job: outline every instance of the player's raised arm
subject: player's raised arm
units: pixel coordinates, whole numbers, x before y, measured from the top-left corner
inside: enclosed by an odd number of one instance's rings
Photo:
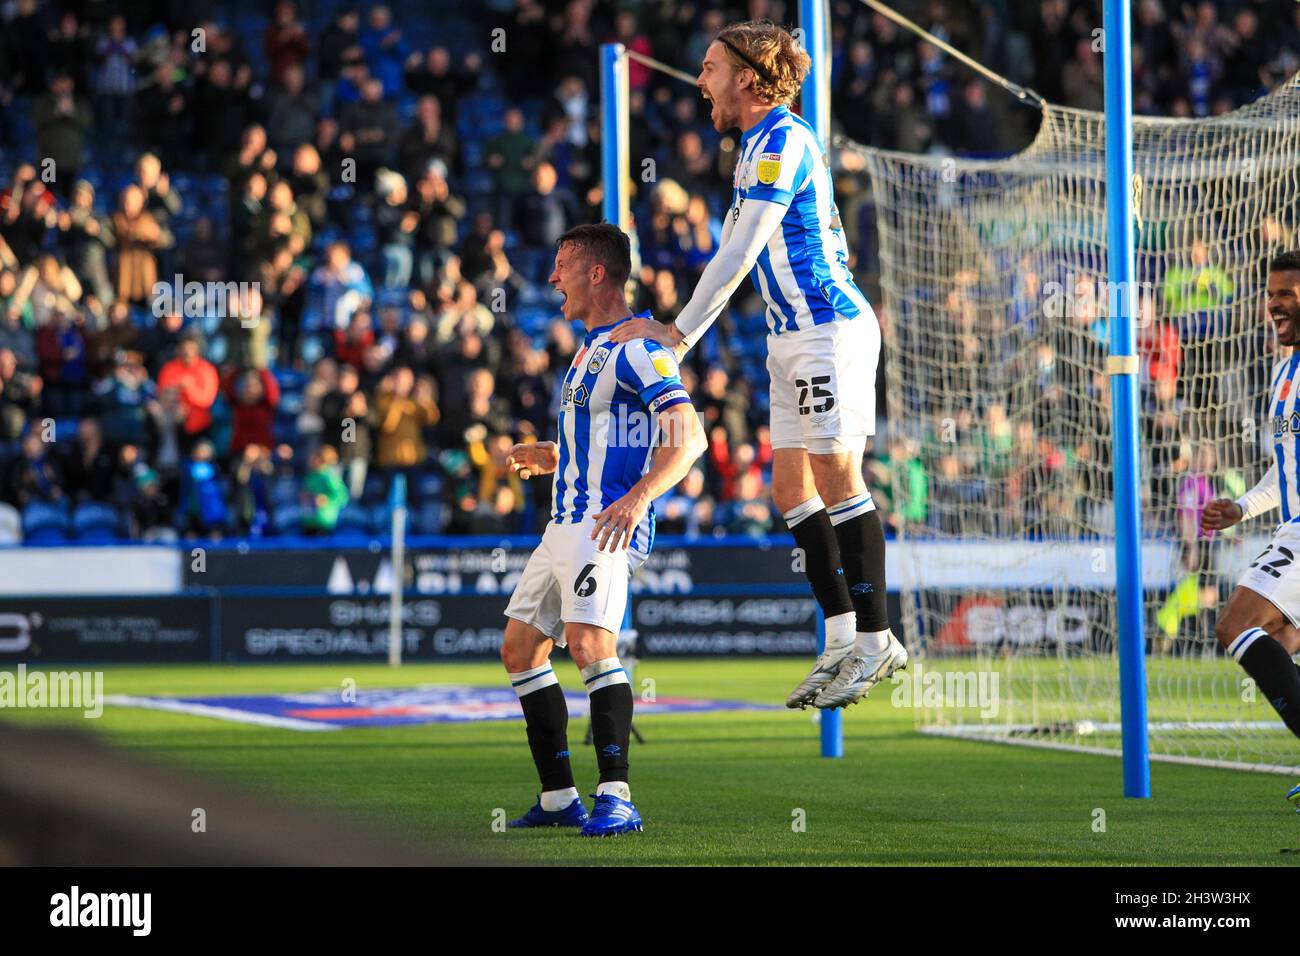
[[[1207,505],[1201,519],[1201,528],[1205,531],[1223,530],[1249,518],[1266,513],[1279,506],[1281,498],[1276,461],[1274,462],[1257,485],[1237,499],[1216,499]]]
[[[780,224],[788,208],[788,203],[751,198],[742,205],[729,238],[703,272],[689,301],[672,326],[680,337],[679,341],[688,349],[694,346],[718,317],[741,281],[747,277]]]
[[[624,323],[610,334],[613,341],[628,341],[635,338],[648,338],[676,351],[679,356],[695,345],[721,313],[737,287],[751,272],[760,254],[779,226],[788,208],[788,203],[752,199],[744,202],[730,230],[725,230],[718,252],[703,272],[689,301],[674,323],[666,326],[652,320],[634,320]]]

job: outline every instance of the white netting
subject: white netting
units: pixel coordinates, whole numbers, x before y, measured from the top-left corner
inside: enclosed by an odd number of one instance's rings
[[[1006,161],[973,161],[849,148],[866,159],[878,224],[895,513],[900,523],[904,627],[923,668],[994,672],[999,680],[996,715],[917,694],[926,728],[1038,744],[1118,750],[1119,703],[1115,637],[1108,311],[1104,125],[1101,114],[1050,107],[1031,147]],[[1299,76],[1264,99],[1225,116],[1199,120],[1134,119],[1134,168],[1139,182],[1137,262],[1142,370],[1139,414],[1151,742],[1153,755],[1266,769],[1300,765],[1300,748],[1261,697],[1254,699],[1239,667],[1221,654],[1213,634],[1214,611],[1272,530],[1266,517],[1213,542],[1198,539],[1193,519],[1208,496],[1241,494],[1269,464],[1263,439],[1269,370],[1280,354],[1261,307],[1268,259],[1300,245],[1296,231],[1300,186],[1300,82]]]

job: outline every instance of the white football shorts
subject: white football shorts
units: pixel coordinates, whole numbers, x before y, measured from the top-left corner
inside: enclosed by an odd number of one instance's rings
[[[1300,524],[1286,523],[1277,528],[1270,543],[1238,580],[1237,585],[1255,591],[1276,606],[1294,626],[1300,626],[1300,564],[1295,560],[1300,553]]]
[[[526,565],[505,612],[506,616],[532,626],[552,638],[558,646],[565,647],[564,627],[566,623],[591,623],[618,636],[623,625],[631,576],[648,556],[635,550],[599,551],[591,535],[595,522],[589,517],[576,524],[550,522]]]
[[[880,329],[874,313],[867,311],[852,319],[845,319],[779,335],[769,335],[767,367],[770,375],[770,424],[772,448],[804,448],[815,455],[864,447],[866,437],[875,434],[875,386],[881,343]]]

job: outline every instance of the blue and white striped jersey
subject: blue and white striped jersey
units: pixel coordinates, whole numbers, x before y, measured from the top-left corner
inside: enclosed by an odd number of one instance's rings
[[[815,133],[806,121],[781,105],[741,136],[730,215],[736,220],[746,199],[756,199],[788,206],[780,225],[759,256],[752,273],[753,282],[766,304],[766,316],[770,333],[778,335],[834,321],[839,317],[851,319],[870,309],[864,294],[857,288],[849,268],[847,246],[833,192],[833,177]]]
[[[659,438],[657,415],[671,406],[689,401],[673,353],[651,340],[637,339],[624,343],[609,342],[609,334],[620,322],[589,330],[563,381],[558,426],[559,461],[553,483],[552,519],[557,523],[574,524],[604,509],[627,493],[648,469]],[[654,511],[652,506],[632,537],[631,548],[649,554],[654,539]],[[650,318],[649,311],[635,317]]]
[[[1297,403],[1297,395],[1300,391],[1300,376],[1296,373],[1300,365],[1300,349],[1294,355],[1281,361],[1274,370],[1269,408],[1270,418],[1269,433],[1273,446],[1282,523],[1288,523],[1300,517],[1300,415],[1300,407]]]

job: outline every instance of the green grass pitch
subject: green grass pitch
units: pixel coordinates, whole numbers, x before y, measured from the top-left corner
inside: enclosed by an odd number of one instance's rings
[[[637,720],[648,743],[632,746],[632,787],[646,832],[605,840],[586,840],[567,830],[499,832],[492,827],[496,810],[516,816],[533,802],[537,784],[520,721],[306,733],[112,706],[96,721],[68,711],[8,711],[0,717],[39,724],[60,723],[88,729],[137,756],[193,770],[268,799],[340,812],[352,819],[394,831],[405,839],[503,863],[738,865],[907,864],[970,865],[1174,865],[1291,864],[1300,845],[1300,818],[1282,798],[1294,781],[1281,776],[1154,763],[1151,801],[1122,799],[1120,761],[1110,758],[928,737],[916,732],[912,710],[890,706],[888,684],[871,699],[846,711],[844,760],[821,759],[812,712],[666,714]],[[437,683],[499,685],[504,679],[498,665],[410,664],[397,671],[373,664],[290,666],[115,666],[105,668],[105,694],[219,694],[309,691],[338,687],[349,677],[362,689]],[[644,661],[636,672],[637,690],[650,677],[661,695],[780,702],[807,668],[801,660]],[[575,719],[569,727],[576,777],[584,795],[595,788],[595,756],[580,743],[586,720]],[[570,661],[557,657],[556,669],[566,689],[580,686]],[[1098,811],[1104,812],[1105,832],[1097,832]]]

